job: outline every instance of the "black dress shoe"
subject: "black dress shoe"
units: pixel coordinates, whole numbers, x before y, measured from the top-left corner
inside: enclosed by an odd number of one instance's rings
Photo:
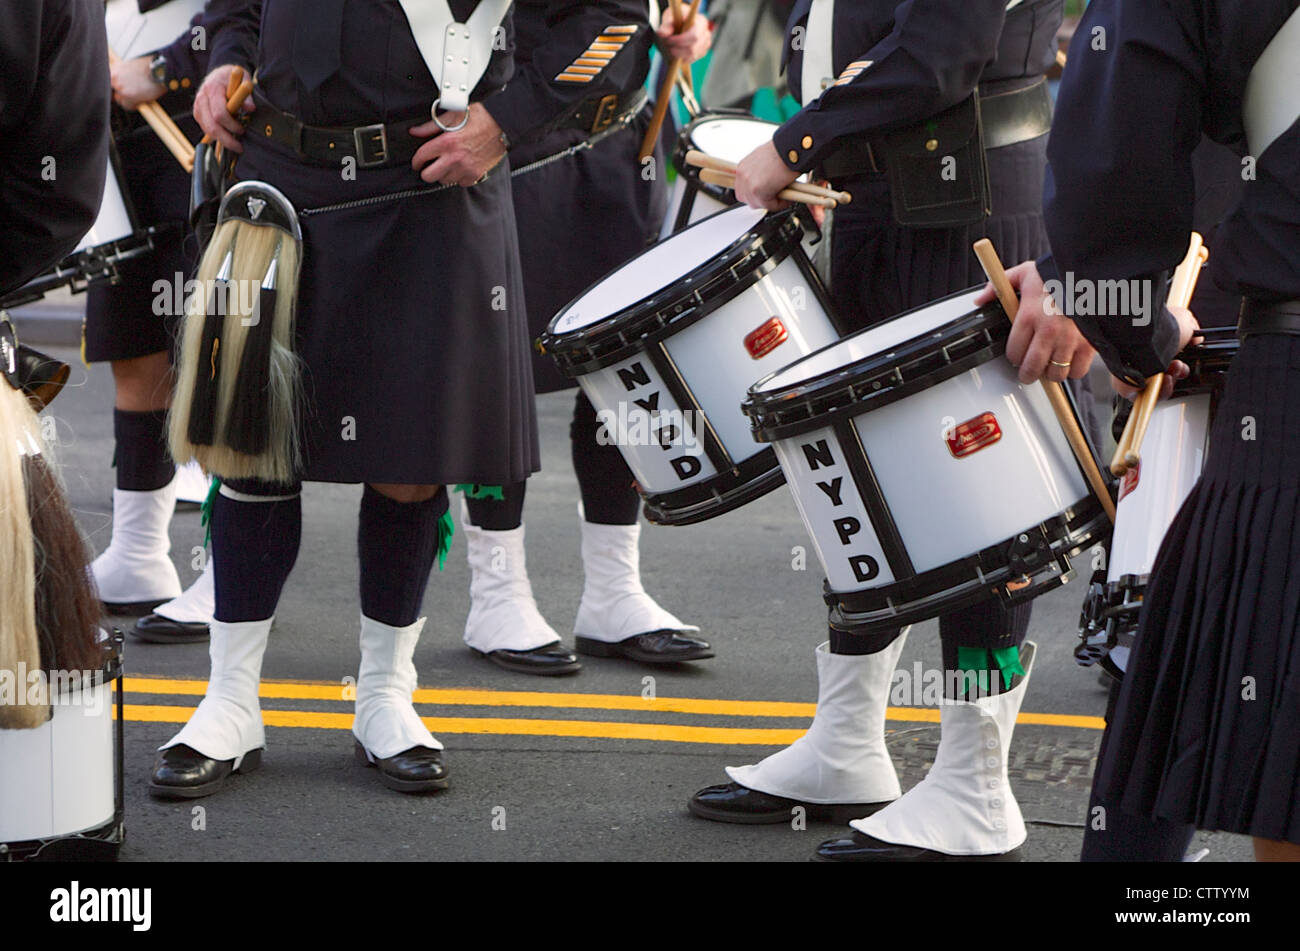
[[[606,642],[582,636],[575,637],[575,646],[578,653],[598,657],[621,657],[648,664],[667,664],[711,658],[715,656],[708,642],[676,630],[665,629],[657,631],[636,635],[619,642]]]
[[[146,642],[168,644],[201,642],[209,639],[209,627],[206,623],[177,621],[155,613],[151,613],[137,620],[130,633],[136,638]]]
[[[849,837],[824,841],[818,848],[813,859],[817,861],[862,862],[1012,862],[1020,861],[1020,848],[1008,852],[989,855],[953,855],[919,847],[888,843],[854,830]]]
[[[448,788],[447,770],[442,761],[442,751],[422,746],[415,746],[388,758],[372,757],[359,742],[354,743],[354,754],[357,761],[366,766],[376,768],[381,782],[390,788],[403,793],[421,793],[441,790]]]
[[[159,599],[143,602],[113,602],[103,601],[102,605],[105,613],[111,616],[120,617],[141,617],[151,614],[156,608],[172,599]]]
[[[814,804],[767,794],[732,782],[707,787],[695,793],[688,802],[690,812],[699,817],[715,821],[743,824],[774,824],[791,822],[794,808],[804,808],[806,818],[815,821],[844,824],[854,819],[866,817],[884,807],[889,802],[845,804]]]
[[[541,676],[550,676],[570,674],[581,670],[582,666],[575,653],[558,642],[528,650],[510,650],[502,649],[489,652],[474,651],[508,671]]]
[[[162,750],[155,763],[149,787],[152,796],[162,799],[191,799],[204,797],[215,793],[232,773],[248,773],[259,767],[263,751],[259,748],[244,755],[238,769],[234,768],[235,760],[218,761],[207,757],[187,745],[182,744]]]

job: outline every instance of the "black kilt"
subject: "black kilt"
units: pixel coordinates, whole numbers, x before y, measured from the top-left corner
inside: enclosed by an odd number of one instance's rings
[[[85,358],[90,363],[131,359],[172,349],[177,325],[180,316],[173,303],[176,293],[171,289],[179,279],[182,288],[197,264],[198,242],[187,227],[190,179],[152,130],[141,123],[117,141],[124,188],[141,227],[157,226],[167,229],[150,252],[120,263],[118,284],[97,283],[88,290],[84,328]],[[193,121],[182,119],[178,124],[192,142],[201,134]],[[161,297],[154,284],[165,280],[169,291]]]
[[[540,467],[528,336],[507,162],[473,188],[427,186],[409,166],[357,171],[355,181],[344,180],[338,168],[306,165],[280,146],[249,134],[238,168],[240,178],[263,180],[284,192],[301,214],[304,248],[297,317],[297,347],[305,366],[304,440],[306,481],[418,484],[506,484],[521,481]],[[414,188],[418,194],[393,197]]]
[[[1147,590],[1140,627],[1098,778],[1098,787],[1130,813],[1192,823],[1196,826],[1300,844],[1300,551],[1300,337],[1269,335],[1247,338],[1235,360],[1213,425],[1206,467],[1164,538]]]
[[[622,131],[608,136],[590,149],[512,177],[525,287],[530,342],[544,332],[552,319],[581,293],[646,248],[657,237],[667,210],[663,149],[656,153],[653,178],[645,179],[637,154],[650,116],[648,107]],[[586,132],[563,129],[511,151],[511,164],[520,170],[530,163],[561,152],[587,138]],[[575,387],[577,382],[561,375],[550,357],[534,354],[533,372],[537,392],[546,393]]]

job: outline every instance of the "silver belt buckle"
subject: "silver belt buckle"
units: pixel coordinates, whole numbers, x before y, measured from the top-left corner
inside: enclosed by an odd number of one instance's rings
[[[353,129],[354,146],[359,167],[366,168],[377,166],[387,161],[388,155],[388,144],[385,124],[378,123],[370,125]]]

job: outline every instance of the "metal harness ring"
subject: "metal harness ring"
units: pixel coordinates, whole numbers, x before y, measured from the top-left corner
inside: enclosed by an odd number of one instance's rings
[[[431,107],[431,115],[434,122],[443,132],[455,132],[461,130],[467,125],[469,118],[469,109],[464,112],[462,120],[457,125],[451,126],[445,125],[439,117],[438,110],[441,101],[440,97],[434,101]]]

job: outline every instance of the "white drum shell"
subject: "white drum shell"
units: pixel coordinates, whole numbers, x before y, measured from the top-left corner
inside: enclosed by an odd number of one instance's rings
[[[146,14],[140,13],[136,0],[108,0],[105,17],[109,47],[124,60],[152,53],[171,44],[180,36],[189,31],[191,18],[204,10],[204,0],[174,0]]]
[[[699,122],[692,131],[692,145],[695,149],[728,162],[738,163],[758,147],[770,141],[778,125],[760,119],[741,116],[718,116]],[[683,200],[692,202],[686,224],[692,224],[731,206],[716,199],[704,191],[689,188],[685,174],[680,168],[670,197],[669,208],[661,233],[661,238],[666,238],[677,230],[676,224]]]
[[[1006,542],[1026,530],[1061,514],[1089,494],[1065,437],[1040,386],[1022,386],[1005,358],[1000,356],[952,378],[852,418],[852,426],[872,466],[882,494],[917,575]],[[857,448],[841,445],[830,428],[777,441],[773,445],[834,593],[868,591],[895,581],[843,460]],[[950,446],[950,437],[991,412],[1001,435],[982,448],[957,456]],[[837,465],[813,469],[802,446],[826,439]],[[836,520],[846,516],[859,520],[862,529],[843,542]],[[870,556],[879,571],[865,580],[853,569],[857,556]],[[839,506],[832,503],[833,488],[823,475],[842,476]]]
[[[121,186],[116,176],[115,169],[110,160],[106,178],[104,194],[99,213],[94,224],[74,250],[74,254],[113,243],[131,237],[134,232],[134,227],[125,202]]]
[[[115,778],[113,728],[113,681],[65,692],[53,709],[53,718],[34,730],[0,730],[0,842],[15,842],[71,835],[106,826],[115,815]]]
[[[1174,517],[1200,476],[1209,437],[1211,394],[1205,393],[1173,398],[1157,404],[1143,440],[1141,458],[1135,477],[1125,476],[1117,508],[1107,578],[1110,583],[1125,575],[1146,575],[1150,572],[1162,540]]]
[[[666,339],[663,346],[735,464],[751,458],[766,448],[753,439],[748,420],[739,407],[750,385],[769,373],[838,339],[837,331],[792,255],[746,290],[705,317]],[[681,420],[680,409],[646,357],[640,354],[613,366],[579,378],[579,383],[602,419],[632,420],[631,430],[645,411],[635,401],[652,401],[659,410],[676,411],[668,420]],[[664,447],[650,440],[629,438],[627,433],[612,433],[642,490],[648,494],[669,493],[718,475],[699,444]],[[781,322],[787,339],[755,360],[747,349],[744,339],[774,318]],[[682,455],[696,456],[696,463],[682,463]]]

